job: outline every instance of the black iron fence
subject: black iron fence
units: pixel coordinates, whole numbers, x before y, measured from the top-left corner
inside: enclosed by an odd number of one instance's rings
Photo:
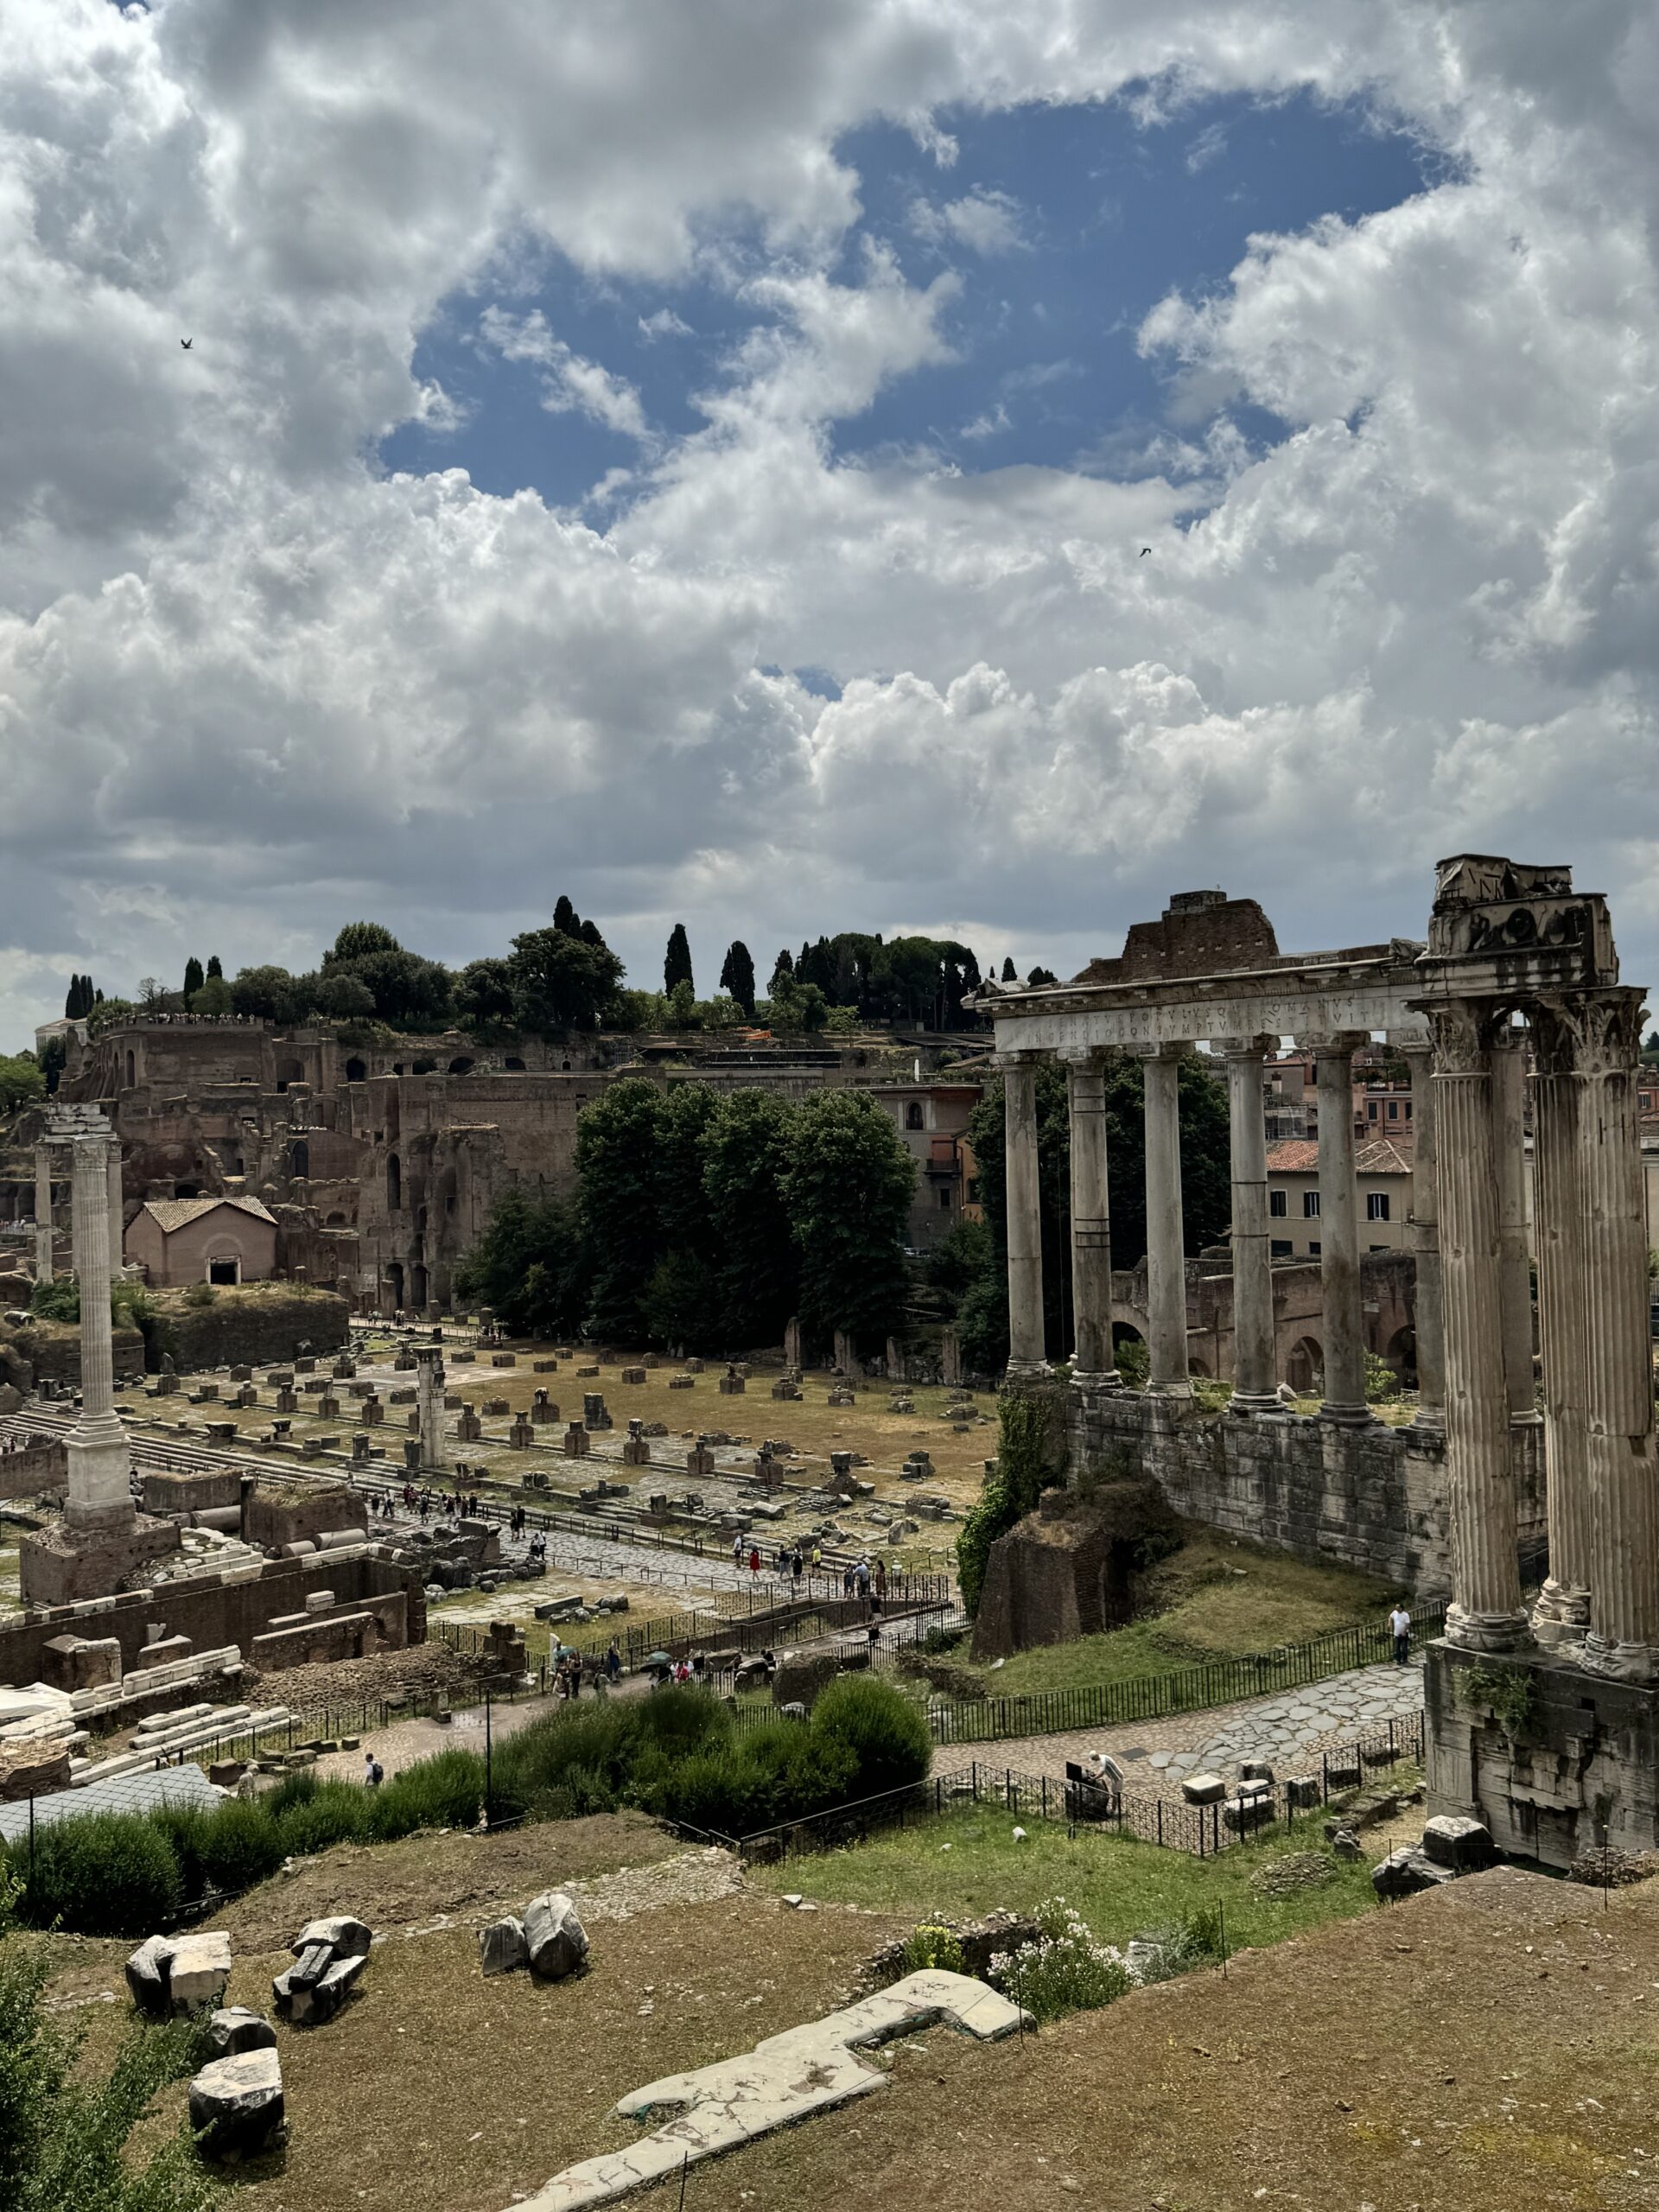
[[[980,1700],[931,1698],[930,1719],[937,1741],[960,1744],[1068,1732],[1093,1727],[1160,1718],[1252,1699],[1392,1659],[1394,1643],[1385,1626],[1351,1628],[1252,1656],[1205,1664],[1164,1675],[1135,1676],[1114,1683]],[[1434,1608],[1414,1619],[1413,1636],[1425,1639],[1440,1635],[1444,1626],[1444,1608]]]
[[[964,1804],[994,1806],[1016,1821],[1065,1821],[1076,1833],[1094,1830],[1203,1857],[1289,1831],[1294,1823],[1402,1761],[1421,1761],[1423,1719],[1418,1715],[1388,1723],[1311,1759],[1301,1777],[1276,1782],[1251,1798],[1231,1797],[1208,1804],[1109,1791],[1096,1784],[983,1763],[738,1839],[716,1837],[748,1863],[764,1864],[830,1849],[929,1821]]]

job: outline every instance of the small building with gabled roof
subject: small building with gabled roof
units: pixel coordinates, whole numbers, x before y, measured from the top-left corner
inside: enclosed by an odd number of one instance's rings
[[[148,1282],[157,1288],[179,1287],[198,1281],[226,1285],[270,1279],[275,1274],[276,1228],[275,1217],[257,1198],[238,1195],[149,1201],[145,1203],[124,1233],[124,1255],[144,1268]]]

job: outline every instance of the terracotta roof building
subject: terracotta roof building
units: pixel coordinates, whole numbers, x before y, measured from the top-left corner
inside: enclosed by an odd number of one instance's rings
[[[1270,1146],[1267,1157],[1270,1252],[1278,1260],[1319,1258],[1322,1250],[1318,1180],[1319,1145],[1315,1140],[1294,1140]],[[1410,1152],[1387,1139],[1359,1141],[1355,1149],[1361,1251],[1378,1252],[1410,1249],[1409,1218],[1413,1170]]]
[[[200,1281],[229,1285],[269,1278],[274,1274],[276,1232],[276,1218],[258,1199],[241,1195],[151,1201],[145,1204],[125,1231],[124,1256],[144,1266],[147,1281],[156,1287],[174,1287]]]

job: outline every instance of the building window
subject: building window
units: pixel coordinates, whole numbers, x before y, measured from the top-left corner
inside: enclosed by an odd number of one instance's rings
[[[1270,1243],[1270,1259],[1289,1258],[1294,1256],[1294,1246],[1289,1239],[1271,1239]]]
[[[1388,1103],[1388,1119],[1391,1121],[1396,1121],[1400,1118],[1399,1109],[1399,1103],[1397,1100],[1390,1099]]]
[[[1320,1242],[1316,1239],[1309,1243],[1307,1249],[1309,1257],[1316,1258],[1320,1256],[1322,1249]]]
[[[1372,1222],[1385,1222],[1390,1219],[1390,1204],[1389,1193],[1375,1191],[1366,1194],[1366,1218]]]
[[[923,1109],[920,1103],[912,1102],[906,1107],[906,1128],[911,1130],[920,1130],[925,1127]]]
[[[948,1186],[941,1186],[938,1193],[938,1200],[940,1210],[950,1211],[952,1202],[951,1192]]]
[[[1318,1218],[1320,1213],[1320,1192],[1316,1188],[1311,1188],[1304,1191],[1302,1197],[1302,1210],[1304,1218]]]
[[[978,1204],[980,1199],[980,1181],[976,1176],[968,1179],[966,1192],[966,1202],[971,1204]]]
[[[1367,1103],[1367,1117],[1370,1121],[1376,1122],[1378,1117],[1378,1103],[1373,1100]]]
[[[1283,1217],[1287,1215],[1287,1193],[1282,1190],[1275,1189],[1270,1191],[1268,1196],[1268,1210],[1270,1217]]]

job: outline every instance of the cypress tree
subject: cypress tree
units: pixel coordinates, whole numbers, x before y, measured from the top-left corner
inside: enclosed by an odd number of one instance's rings
[[[202,987],[205,979],[201,962],[192,955],[187,961],[184,974],[182,995],[188,1011],[195,995]]]
[[[690,985],[693,982],[693,972],[688,938],[683,924],[676,922],[666,944],[664,972],[665,993],[671,995],[677,985],[683,981]]]
[[[223,970],[219,956],[215,954],[210,957],[207,964],[206,975],[207,979],[222,979]]]
[[[728,949],[720,975],[720,987],[727,990],[751,1020],[754,1012],[756,992],[756,976],[753,958],[743,941],[734,940]]]

